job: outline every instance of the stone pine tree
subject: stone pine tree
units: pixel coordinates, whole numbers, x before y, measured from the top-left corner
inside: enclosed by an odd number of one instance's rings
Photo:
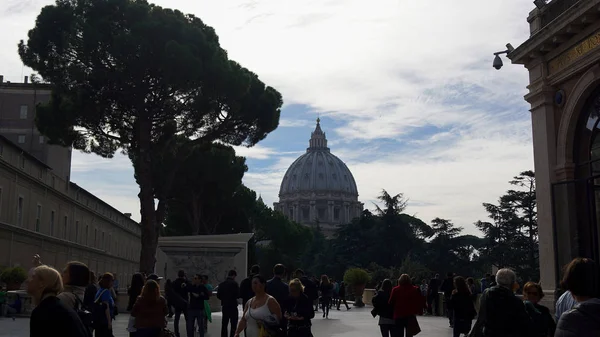
[[[474,224],[484,233],[484,246],[481,255],[491,263],[499,267],[510,267],[516,270],[525,281],[530,279],[537,282],[539,275],[538,234],[534,171],[523,171],[508,183],[519,188],[509,190],[499,198],[498,204],[483,203],[492,221],[487,222],[479,221]]]
[[[175,135],[189,136],[191,143],[207,143],[218,140],[235,145],[254,145],[277,127],[283,98],[277,91],[261,82],[256,75],[228,58],[226,51],[221,48],[216,32],[195,16],[149,4],[143,0],[59,0],[42,9],[26,41],[21,41],[18,48],[22,61],[54,86],[50,102],[37,108],[37,127],[51,142],[110,158],[119,150],[134,159],[136,179],[140,188],[139,194],[142,231],[142,247],[140,255],[140,271],[151,273],[154,269],[158,235],[164,216],[164,204],[160,199],[155,206],[155,182],[153,178],[154,144],[160,137]]]

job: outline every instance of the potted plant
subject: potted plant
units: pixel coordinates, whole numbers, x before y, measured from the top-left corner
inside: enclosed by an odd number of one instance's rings
[[[359,268],[349,268],[345,273],[343,278],[345,283],[353,288],[353,294],[355,298],[354,306],[360,307],[364,307],[365,305],[362,300],[363,293],[366,285],[369,281],[370,277],[367,271],[363,269]]]
[[[4,282],[8,291],[20,289],[21,285],[27,278],[27,273],[23,268],[19,267],[10,267],[4,269],[0,275],[0,281]]]

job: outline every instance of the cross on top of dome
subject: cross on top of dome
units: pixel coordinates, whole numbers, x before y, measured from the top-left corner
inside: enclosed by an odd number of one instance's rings
[[[317,122],[315,130],[311,133],[311,137],[309,141],[309,147],[306,152],[315,151],[325,151],[329,152],[329,148],[327,146],[327,141],[325,133],[322,130],[320,126],[320,118],[317,118]]]

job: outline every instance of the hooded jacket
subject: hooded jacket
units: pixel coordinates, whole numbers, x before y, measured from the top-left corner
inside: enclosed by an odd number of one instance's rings
[[[600,299],[595,298],[581,303],[573,309],[566,312],[561,316],[556,330],[555,337],[585,337],[600,336],[600,320],[598,319],[600,316]]]

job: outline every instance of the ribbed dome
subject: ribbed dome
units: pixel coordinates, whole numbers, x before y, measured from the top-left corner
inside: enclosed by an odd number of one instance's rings
[[[358,193],[357,186],[352,174],[344,162],[330,152],[325,134],[320,127],[320,120],[318,119],[315,131],[311,133],[310,145],[307,152],[294,161],[288,169],[282,181],[279,193],[280,198],[302,192],[320,192],[339,193],[358,198]]]

